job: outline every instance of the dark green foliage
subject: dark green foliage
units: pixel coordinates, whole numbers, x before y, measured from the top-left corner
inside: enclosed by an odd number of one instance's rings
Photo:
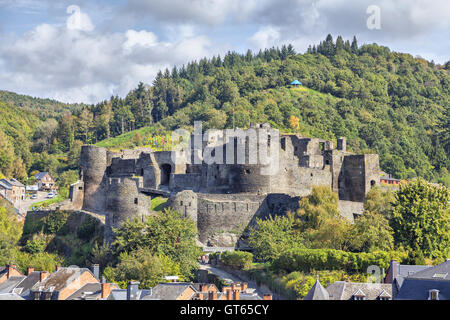
[[[252,263],[253,257],[252,253],[243,251],[224,251],[220,256],[222,263],[228,266],[237,268],[241,269],[245,269],[250,267]]]
[[[67,220],[69,216],[69,213],[65,211],[50,211],[50,213],[43,219],[44,224],[43,229],[45,233],[50,234],[55,234],[59,232],[65,225],[66,227]]]
[[[98,223],[95,219],[88,216],[78,228],[77,231],[77,235],[80,239],[87,240],[91,239],[93,234],[95,234]]]

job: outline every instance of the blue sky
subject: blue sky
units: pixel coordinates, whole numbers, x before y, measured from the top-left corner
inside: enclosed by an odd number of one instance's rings
[[[329,33],[349,39],[356,35],[360,44],[373,42],[388,46],[393,50],[418,55],[438,63],[446,63],[450,58],[450,1],[446,0],[345,0],[147,0],[52,0],[0,0],[0,89],[36,96],[54,98],[62,101],[95,103],[116,94],[123,96],[140,81],[151,83],[157,71],[175,65],[181,65],[193,60],[225,53],[230,50],[241,52],[292,43],[298,52],[304,52],[309,44],[317,44]],[[366,23],[373,11],[366,13],[371,4],[379,9],[380,29],[369,29]]]

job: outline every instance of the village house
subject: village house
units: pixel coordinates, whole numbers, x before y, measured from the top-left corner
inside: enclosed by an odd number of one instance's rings
[[[99,283],[99,281],[90,270],[86,268],[58,267],[56,271],[51,274],[46,276],[42,281],[40,281],[33,286],[30,291],[30,300],[65,300],[88,283]]]
[[[408,276],[404,279],[397,296],[394,298],[397,300],[450,300],[450,258],[446,261],[436,266],[423,269]]]
[[[25,186],[17,180],[15,179],[1,179],[0,182],[0,196],[14,204],[18,201],[26,199],[25,198]]]
[[[406,265],[400,264],[395,260],[391,260],[389,268],[388,267],[384,281],[386,283],[392,283],[398,292],[403,284],[404,279],[420,271],[430,268],[432,266],[422,265]]]
[[[12,264],[4,266],[2,266],[0,268],[0,285],[11,277],[19,277],[24,275],[17,269],[16,265]]]
[[[328,284],[327,289],[323,287],[318,278],[317,278],[316,282],[305,297],[304,300],[392,300],[396,292],[393,289],[393,284],[377,283],[359,283],[347,281],[337,281],[332,284]]]
[[[51,174],[48,172],[39,172],[34,176],[36,180],[39,190],[43,191],[47,191],[54,190],[55,188],[55,181]]]

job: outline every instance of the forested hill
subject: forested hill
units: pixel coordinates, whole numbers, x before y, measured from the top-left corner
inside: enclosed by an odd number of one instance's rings
[[[450,64],[438,66],[421,58],[415,58],[409,54],[393,52],[388,48],[375,44],[358,46],[355,37],[351,43],[339,37],[334,41],[329,35],[326,40],[302,54],[295,53],[291,46],[268,49],[255,54],[249,51],[245,54],[229,53],[224,57],[216,57],[190,63],[186,66],[159,73],[151,87],[141,85],[124,99],[114,98],[108,103],[99,104],[92,112],[97,119],[101,115],[110,120],[108,127],[96,126],[95,136],[102,140],[107,134],[114,135],[160,121],[168,129],[192,125],[193,120],[203,120],[207,127],[216,128],[231,127],[234,120],[237,127],[246,127],[253,121],[268,122],[284,131],[299,132],[305,135],[331,139],[341,136],[348,136],[348,146],[356,152],[373,150],[379,154],[382,169],[400,178],[420,176],[435,180],[439,174],[446,175],[449,165],[449,106]],[[300,80],[307,89],[290,88],[288,84],[295,79]],[[299,127],[295,126],[292,116],[299,118]]]
[[[0,101],[6,102],[36,114],[42,119],[58,117],[62,112],[69,111],[73,112],[77,110],[81,110],[86,104],[72,104],[64,103],[51,99],[45,99],[27,96],[4,90],[0,90]]]
[[[330,34],[327,39],[302,54],[295,53],[292,46],[268,49],[255,53],[240,54],[231,52],[222,57],[218,56],[160,72],[151,85],[141,84],[124,98],[116,97],[73,112],[73,116],[61,117],[57,126],[34,135],[34,141],[42,141],[33,148],[54,157],[59,153],[75,152],[81,143],[94,143],[127,133],[126,138],[116,137],[120,143],[132,136],[132,143],[139,145],[147,138],[141,134],[161,133],[178,127],[191,127],[194,120],[202,120],[205,128],[231,128],[234,122],[236,127],[248,127],[251,122],[268,122],[285,132],[294,132],[334,140],[340,136],[348,137],[348,147],[355,152],[375,151],[379,154],[382,169],[400,178],[422,176],[430,180],[449,179],[449,113],[450,63],[443,66],[403,53],[392,52],[389,48],[375,44],[359,46],[355,38],[350,42],[338,37],[335,42]],[[288,84],[297,78],[304,85],[294,89]],[[28,168],[45,169],[42,160],[39,165],[31,164]],[[48,125],[48,120],[41,125]]]

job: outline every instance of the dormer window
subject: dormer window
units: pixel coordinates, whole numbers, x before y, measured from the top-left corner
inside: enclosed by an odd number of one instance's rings
[[[428,300],[439,300],[439,290],[435,289],[431,289],[433,290],[429,290],[429,296]]]
[[[353,300],[366,300],[366,296],[364,292],[360,289],[359,289],[355,291],[352,296]]]

